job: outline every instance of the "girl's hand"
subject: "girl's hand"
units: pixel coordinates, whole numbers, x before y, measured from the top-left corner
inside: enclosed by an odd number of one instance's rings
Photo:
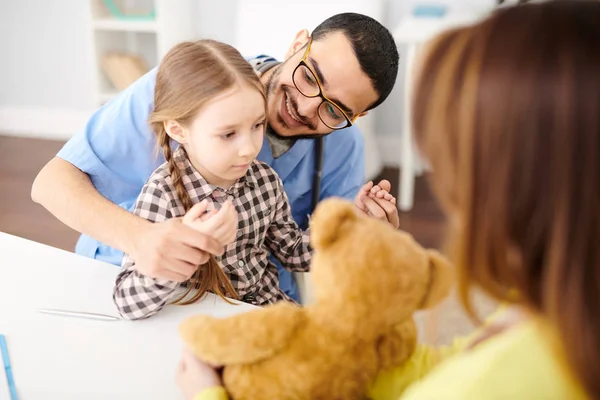
[[[205,200],[195,205],[187,212],[183,219],[183,223],[193,228],[214,238],[224,246],[228,245],[234,241],[236,237],[238,228],[238,215],[234,205],[228,201],[218,210],[214,209],[208,212],[208,201]]]
[[[196,395],[204,390],[215,387],[222,386],[222,382],[218,373],[214,367],[204,363],[195,357],[190,350],[184,349],[180,363],[176,375],[176,382],[183,394],[186,400],[193,400]]]
[[[368,211],[364,203],[365,198],[370,192],[373,187],[373,183],[374,182],[370,181],[369,182],[362,186],[359,192],[356,196],[354,200],[354,203],[357,208],[361,211],[365,213]]]
[[[395,228],[399,228],[399,217],[398,210],[396,206],[396,199],[389,193],[391,186],[388,181],[384,180],[377,185],[370,181],[362,187],[355,198],[354,203],[357,209],[369,216],[388,222]]]

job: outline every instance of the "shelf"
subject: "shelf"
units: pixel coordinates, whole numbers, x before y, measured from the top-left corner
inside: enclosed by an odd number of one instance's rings
[[[91,17],[88,21],[91,40],[89,45],[93,50],[93,67],[95,86],[93,95],[95,103],[100,106],[114,99],[120,92],[109,78],[103,66],[103,61],[109,52],[119,52],[131,54],[142,58],[149,68],[156,66],[164,55],[177,43],[195,38],[192,14],[194,0],[114,0],[122,13],[116,13],[107,6],[111,2],[104,0],[88,0]],[[157,10],[153,15],[149,10]]]
[[[158,28],[156,21],[148,20],[149,21],[141,20],[120,20],[112,18],[104,18],[100,19],[96,19],[93,23],[96,30],[111,31],[138,32],[144,32],[153,33],[157,32]]]

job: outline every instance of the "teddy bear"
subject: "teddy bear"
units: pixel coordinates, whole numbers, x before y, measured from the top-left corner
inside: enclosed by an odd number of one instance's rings
[[[184,342],[200,360],[223,367],[223,382],[232,399],[243,400],[363,399],[378,373],[394,366],[398,366],[408,359],[416,347],[417,331],[413,316],[415,311],[433,306],[442,301],[450,291],[453,280],[452,268],[448,261],[436,251],[424,249],[407,233],[394,229],[387,223],[359,214],[352,203],[339,199],[328,199],[319,204],[310,223],[311,245],[314,249],[310,278],[314,287],[314,301],[305,307],[283,302],[224,319],[200,315],[189,318],[180,325],[180,334]]]

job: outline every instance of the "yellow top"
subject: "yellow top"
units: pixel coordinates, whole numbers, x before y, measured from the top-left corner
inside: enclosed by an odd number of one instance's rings
[[[206,389],[201,392],[194,397],[194,400],[229,400],[226,392],[224,388],[220,387],[214,387],[212,388]]]
[[[464,351],[441,364],[422,381],[412,385],[401,395],[394,397],[373,393],[373,400],[393,399],[416,400],[444,399],[449,400],[533,399],[554,400],[582,400],[587,398],[572,377],[552,344],[550,332],[538,321],[525,323],[485,342],[473,349]],[[426,359],[427,352],[420,354],[416,352],[410,360],[416,366],[428,365],[420,360]],[[398,368],[396,374],[392,373],[395,377],[387,377],[391,381],[399,382],[407,379]]]
[[[522,324],[484,342],[471,350],[464,350],[467,339],[458,339],[449,347],[435,349],[420,345],[406,364],[381,374],[369,393],[369,397],[374,400],[439,400],[536,399],[551,400],[556,399],[583,400],[587,398],[572,378],[555,351],[547,329],[539,321],[530,321]],[[226,393],[222,388],[213,388],[199,393],[194,400],[228,400]],[[427,374],[427,379],[419,380]]]

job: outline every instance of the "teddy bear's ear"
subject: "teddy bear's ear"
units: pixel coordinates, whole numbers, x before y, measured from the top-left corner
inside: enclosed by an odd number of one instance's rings
[[[448,260],[435,250],[426,250],[429,257],[430,271],[428,290],[424,298],[420,307],[422,310],[433,306],[441,302],[446,297],[447,297],[454,283],[454,271],[452,266]]]
[[[323,201],[319,204],[310,222],[310,235],[311,245],[315,248],[324,248],[337,240],[344,231],[340,228],[347,223],[355,220],[358,218],[353,204],[347,201],[339,199],[332,198]]]

